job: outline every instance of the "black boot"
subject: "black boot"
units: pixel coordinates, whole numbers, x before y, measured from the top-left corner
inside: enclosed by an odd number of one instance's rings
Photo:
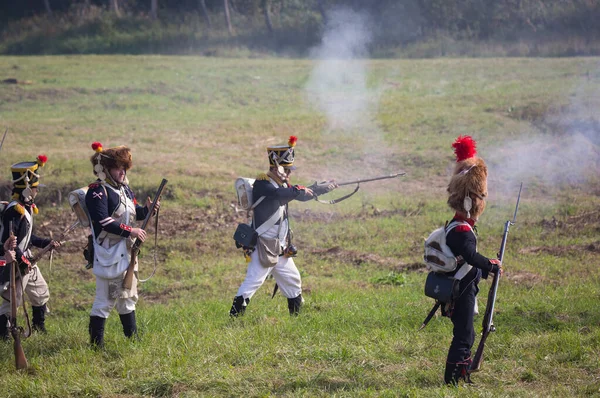
[[[130,338],[137,335],[137,328],[136,324],[135,311],[133,311],[127,314],[120,314],[120,319],[123,327],[123,331],[126,337]]]
[[[95,348],[104,348],[104,328],[106,319],[98,316],[90,316],[89,330],[90,338],[90,344]]]
[[[244,315],[246,308],[250,301],[250,299],[248,298],[244,299],[243,296],[236,296],[233,301],[232,308],[231,306],[230,312],[230,316],[232,317],[236,317],[239,315]]]
[[[45,316],[47,309],[46,303],[45,305],[39,306],[32,306],[32,330],[43,333],[47,333],[45,326]]]
[[[8,321],[8,317],[5,313],[4,315],[0,315],[0,341],[5,341],[9,340]]]
[[[467,361],[459,363],[446,363],[446,367],[444,375],[444,380],[446,384],[456,386],[458,385],[461,379],[468,384],[472,384],[469,371],[470,365],[470,361]]]
[[[292,299],[288,298],[288,308],[291,316],[292,315],[297,315],[301,312],[300,311],[303,301],[302,296],[301,294],[296,297]]]

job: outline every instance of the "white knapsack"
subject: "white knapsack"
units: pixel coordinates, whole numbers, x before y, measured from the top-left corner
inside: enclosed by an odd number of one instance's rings
[[[91,226],[89,214],[86,206],[85,199],[88,190],[88,186],[83,187],[73,191],[68,194],[68,199],[72,210],[78,218],[80,227],[86,227]]]
[[[446,243],[446,236],[451,230],[460,225],[466,225],[472,230],[471,226],[465,222],[455,221],[444,227],[441,227],[433,231],[425,241],[424,246],[424,261],[429,271],[440,272],[446,273],[454,271],[462,258],[454,256],[454,255]]]
[[[260,198],[255,202],[253,200],[253,196],[252,192],[255,179],[241,177],[237,178],[234,184],[238,200],[238,204],[241,209],[249,211],[254,209],[258,204],[264,200],[264,196]]]

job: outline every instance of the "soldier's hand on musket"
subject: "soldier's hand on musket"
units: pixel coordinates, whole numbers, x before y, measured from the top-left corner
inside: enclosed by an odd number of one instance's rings
[[[335,180],[329,180],[327,181],[323,181],[319,183],[316,182],[309,187],[317,196],[325,194],[339,187]]]
[[[147,197],[146,204],[146,208],[147,208],[149,212],[153,204],[153,202],[150,197]],[[154,217],[160,208],[160,198],[156,203],[156,207],[154,212],[152,215]]]
[[[130,236],[134,238],[140,239],[140,241],[144,242],[146,238],[146,231],[140,228],[132,228],[131,233],[130,231]]]
[[[5,250],[4,258],[7,264],[8,263],[12,263],[16,261],[16,252],[13,250]]]
[[[3,246],[5,252],[11,250],[15,248],[17,244],[17,240],[16,236],[13,235],[6,240]]]
[[[497,259],[490,259],[489,261],[491,265],[491,270],[489,271],[495,274],[499,272],[500,277],[501,276],[503,275],[503,271],[501,261]]]
[[[306,195],[313,197],[315,196],[315,194],[311,188],[300,185],[295,185],[294,187],[299,190],[304,191]]]
[[[61,246],[63,244],[60,241],[52,240],[50,244],[52,245],[53,249],[55,249]]]

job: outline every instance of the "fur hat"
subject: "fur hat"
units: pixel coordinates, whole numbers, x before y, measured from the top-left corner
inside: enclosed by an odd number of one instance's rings
[[[477,201],[474,207],[470,195],[478,196],[481,199],[485,199],[488,193],[487,188],[487,167],[483,159],[477,156],[476,143],[470,136],[459,136],[452,145],[456,155],[457,162],[447,189],[449,196],[447,203],[453,210],[466,213],[467,217],[477,219],[483,212],[485,208],[485,201],[481,200]]]
[[[294,158],[294,148],[296,144],[297,140],[297,136],[290,136],[288,141],[288,145],[280,145],[267,147],[267,150],[270,166],[275,167],[280,166],[295,169],[295,166],[293,166]]]
[[[130,149],[125,146],[120,146],[112,148],[103,149],[102,144],[99,142],[92,143],[92,148],[96,153],[91,156],[90,160],[93,165],[94,174],[98,176],[102,180],[106,179],[106,174],[110,169],[117,168],[124,168],[127,172],[132,166],[132,157]]]

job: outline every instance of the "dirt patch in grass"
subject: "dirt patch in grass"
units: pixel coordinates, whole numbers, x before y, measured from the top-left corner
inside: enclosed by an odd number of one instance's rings
[[[506,279],[511,282],[518,285],[522,285],[528,287],[532,287],[542,282],[546,279],[541,275],[526,271],[511,271],[506,273]]]
[[[562,257],[567,256],[569,252],[587,252],[600,254],[600,241],[596,241],[588,244],[575,245],[563,246],[537,246],[524,248],[518,251],[523,254],[549,254],[558,257]]]
[[[549,219],[544,218],[537,224],[545,230],[556,230],[560,229],[570,232],[576,229],[579,230],[586,227],[597,227],[600,232],[600,211],[591,211],[574,216],[570,216],[565,218],[560,219],[553,216]]]
[[[395,258],[382,256],[372,253],[365,253],[352,250],[347,250],[337,246],[325,249],[308,248],[308,253],[320,257],[358,266],[365,264],[374,264],[380,267],[396,271],[408,271],[425,270],[425,265],[421,263],[404,263]]]

